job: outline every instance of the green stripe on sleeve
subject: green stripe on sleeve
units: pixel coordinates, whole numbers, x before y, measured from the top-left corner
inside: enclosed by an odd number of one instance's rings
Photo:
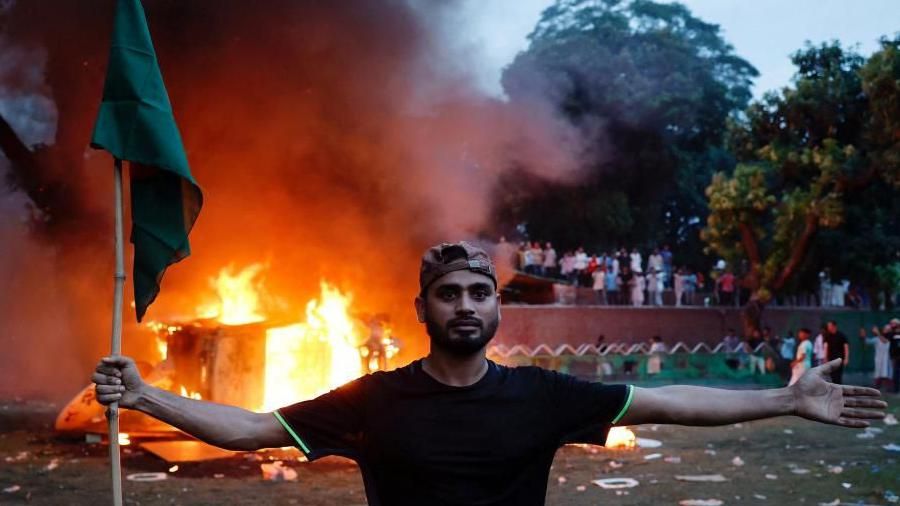
[[[310,450],[307,446],[286,421],[277,410],[273,412],[275,417],[296,442],[300,448],[305,454],[309,454]]]
[[[612,420],[611,425],[616,425],[622,418],[626,413],[630,406],[633,400],[634,389],[633,385],[627,385],[628,391],[625,401],[620,411],[616,417]]]

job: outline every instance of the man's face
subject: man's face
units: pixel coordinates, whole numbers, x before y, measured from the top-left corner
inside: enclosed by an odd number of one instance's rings
[[[798,334],[798,338],[800,341],[804,341],[808,339],[809,339],[810,336],[809,333],[803,331],[799,331]]]
[[[449,273],[439,278],[429,286],[424,298],[418,297],[415,302],[419,321],[426,324],[426,329],[431,339],[432,346],[457,356],[469,356],[481,351],[494,336],[500,321],[499,298],[492,280],[487,276],[466,270],[462,270]]]
[[[826,327],[828,332],[831,333],[836,333],[837,331],[837,325],[831,322],[829,322]]]

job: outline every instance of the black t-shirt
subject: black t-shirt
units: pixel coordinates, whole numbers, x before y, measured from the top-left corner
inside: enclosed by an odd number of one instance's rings
[[[557,448],[566,443],[604,443],[610,426],[617,422],[629,407],[634,388],[624,385],[607,385],[583,381],[571,376],[535,367],[510,368],[489,361],[489,369],[483,378],[467,388],[443,385],[423,371],[421,359],[391,372],[377,372],[360,378],[319,397],[277,410],[275,415],[293,437],[297,445],[311,461],[327,455],[339,455],[355,459],[360,466],[370,505],[544,505],[549,470]]]
[[[846,336],[842,332],[838,331],[834,333],[827,332],[824,336],[824,339],[828,346],[828,353],[827,360],[833,360],[839,358],[845,358],[844,345],[848,343]]]

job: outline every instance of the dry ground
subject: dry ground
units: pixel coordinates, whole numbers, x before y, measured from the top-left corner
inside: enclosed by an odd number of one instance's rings
[[[547,505],[648,505],[675,504],[684,499],[720,499],[726,504],[782,505],[832,503],[837,499],[848,504],[889,504],[887,490],[900,495],[900,453],[882,449],[882,444],[900,444],[900,425],[875,424],[884,431],[870,439],[859,439],[857,431],[816,425],[792,417],[710,429],[664,426],[639,428],[638,436],[663,441],[662,448],[631,451],[613,451],[568,447],[559,451],[549,479]],[[258,462],[242,456],[212,462],[180,465],[178,470],[169,474],[168,464],[131,446],[123,457],[125,473],[159,471],[168,473],[165,481],[150,483],[125,482],[126,503],[132,505],[304,504],[313,506],[366,504],[358,469],[349,461],[329,459],[314,464],[288,461],[300,474],[296,482],[267,482],[262,480]],[[109,478],[105,447],[57,439],[49,428],[57,408],[46,403],[0,401],[0,504],[92,505],[109,504]],[[593,478],[628,477],[638,480],[639,486],[621,491],[605,490],[590,483]],[[729,480],[723,483],[686,483],[674,480],[676,474],[705,474],[720,473]],[[892,412],[900,418],[900,398],[890,398]],[[644,457],[659,452],[663,457],[648,460]],[[46,470],[54,458],[59,467]],[[740,457],[744,465],[734,465],[733,458]],[[797,468],[809,470],[807,474],[795,474]],[[836,475],[834,465],[843,469]]]

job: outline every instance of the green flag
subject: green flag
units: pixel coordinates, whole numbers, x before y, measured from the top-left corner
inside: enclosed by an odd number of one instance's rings
[[[90,146],[108,151],[116,158],[130,161],[132,225],[131,241],[134,245],[134,266],[133,279],[137,320],[141,320],[148,307],[157,296],[161,279],[167,267],[191,254],[187,237],[202,207],[202,192],[192,176],[158,64],[143,9],[139,0],[119,0],[117,5],[110,54],[102,99]]]

